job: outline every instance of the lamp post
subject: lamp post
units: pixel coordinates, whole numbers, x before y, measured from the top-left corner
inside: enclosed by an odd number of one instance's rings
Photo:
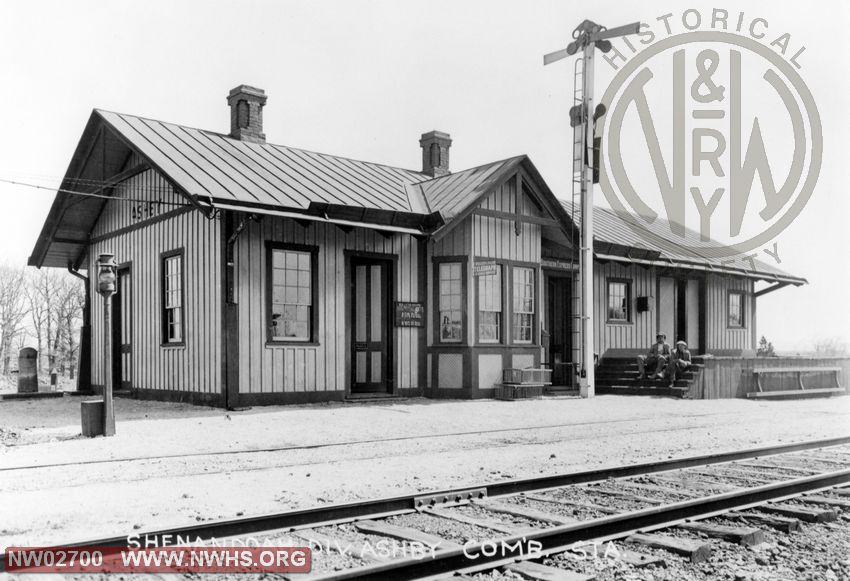
[[[103,410],[103,436],[111,436],[115,434],[115,425],[113,401],[113,364],[111,306],[112,296],[116,291],[116,274],[117,266],[114,260],[114,253],[101,253],[98,259],[98,291],[104,298],[104,339],[103,368],[104,373]]]

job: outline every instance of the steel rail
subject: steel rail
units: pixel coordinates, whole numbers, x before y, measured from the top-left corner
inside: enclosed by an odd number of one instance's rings
[[[356,580],[388,580],[405,581],[462,571],[490,569],[513,562],[543,557],[548,554],[566,551],[572,547],[598,539],[616,539],[639,531],[652,530],[677,525],[689,519],[693,520],[738,509],[744,509],[814,491],[850,483],[850,469],[837,471],[691,500],[678,502],[606,517],[543,529],[522,535],[498,537],[492,541],[469,544],[459,549],[437,551],[431,557],[411,558],[316,576],[316,580],[329,581]]]
[[[487,484],[349,503],[323,506],[271,514],[201,523],[146,532],[131,533],[127,535],[64,543],[55,547],[71,547],[94,546],[115,547],[128,546],[128,537],[140,539],[144,545],[161,546],[267,532],[283,529],[303,528],[325,524],[408,513],[427,506],[428,499],[441,499],[449,502],[465,495],[494,497],[605,480],[729,462],[740,460],[850,444],[850,436],[779,445],[609,468],[523,479],[515,479]],[[6,558],[4,552],[0,557],[0,572],[5,570]]]

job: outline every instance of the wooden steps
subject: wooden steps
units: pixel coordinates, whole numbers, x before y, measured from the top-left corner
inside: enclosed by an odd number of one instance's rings
[[[597,394],[640,395],[663,397],[684,398],[689,394],[691,385],[702,368],[703,358],[695,357],[691,369],[679,375],[671,388],[669,379],[647,378],[640,378],[636,360],[631,357],[605,357],[601,361],[595,373],[596,381],[595,389]]]

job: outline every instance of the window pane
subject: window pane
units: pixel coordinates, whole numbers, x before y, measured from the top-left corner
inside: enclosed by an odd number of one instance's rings
[[[163,278],[162,299],[164,338],[164,342],[181,342],[183,337],[182,328],[182,255],[177,255],[164,258],[162,264]]]
[[[523,267],[515,267],[513,271],[513,342],[530,343],[533,339],[533,326],[535,306],[534,294],[535,288],[534,269]]]
[[[495,273],[476,277],[478,286],[479,322],[478,334],[480,342],[501,342],[502,292],[502,266],[497,264]]]
[[[618,281],[608,281],[608,293],[607,316],[608,320],[623,321],[629,321],[629,283]]]
[[[439,316],[440,340],[444,342],[460,342],[462,335],[462,298],[461,263],[440,263],[438,270],[440,295],[439,299]]]
[[[730,293],[728,296],[728,325],[732,327],[743,327],[743,295],[740,293]]]
[[[271,334],[273,339],[279,339],[301,341],[309,341],[311,337],[312,290],[311,277],[312,260],[310,252],[294,251],[282,249],[272,249],[272,275],[271,309]]]

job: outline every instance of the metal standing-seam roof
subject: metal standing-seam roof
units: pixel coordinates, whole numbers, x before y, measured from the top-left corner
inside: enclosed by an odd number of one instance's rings
[[[432,210],[440,212],[447,219],[453,218],[484,194],[488,192],[508,174],[512,173],[527,156],[522,155],[479,166],[422,182],[418,185]]]
[[[521,155],[434,178],[425,173],[278,145],[246,142],[218,133],[135,116],[94,109],[29,261],[36,266],[66,266],[84,254],[87,240],[78,237],[91,230],[106,200],[86,198],[69,191],[85,167],[88,152],[98,139],[106,139],[106,133],[97,130],[105,125],[124,146],[134,148],[197,206],[213,207],[270,213],[414,233],[442,235],[474,208],[477,202],[522,165],[527,176],[536,183],[551,214],[558,218],[562,229],[575,232],[580,216],[570,217],[571,203],[559,203],[527,156]],[[807,282],[757,260],[718,258],[711,252],[721,245],[713,241],[701,242],[697,233],[687,230],[684,242],[701,250],[689,253],[672,233],[668,222],[658,218],[641,236],[612,211],[596,207],[594,215],[596,227],[595,247],[599,256],[635,262],[653,260],[680,267],[729,272],[794,284]],[[104,143],[104,175],[116,174],[118,155]]]
[[[674,234],[670,222],[659,217],[650,225],[629,224],[613,210],[596,206],[594,210],[594,249],[598,256],[626,262],[648,262],[644,259],[631,256],[616,256],[606,252],[606,245],[615,245],[648,250],[656,255],[651,260],[682,268],[705,266],[704,270],[727,274],[736,274],[798,285],[807,283],[805,278],[797,277],[762,261],[740,255],[725,257],[717,252],[723,245],[713,240],[702,240],[699,233],[686,227],[682,238]],[[562,204],[578,225],[581,221],[579,208],[562,199]],[[643,230],[640,234],[634,230],[639,227]],[[697,250],[687,250],[686,246]]]
[[[222,134],[109,111],[95,110],[107,123],[191,195],[199,198],[259,204],[294,209],[307,209],[311,202],[345,205],[403,212],[425,212],[424,200],[407,194],[406,187],[429,177],[419,172],[276,145],[251,143],[234,139]]]

